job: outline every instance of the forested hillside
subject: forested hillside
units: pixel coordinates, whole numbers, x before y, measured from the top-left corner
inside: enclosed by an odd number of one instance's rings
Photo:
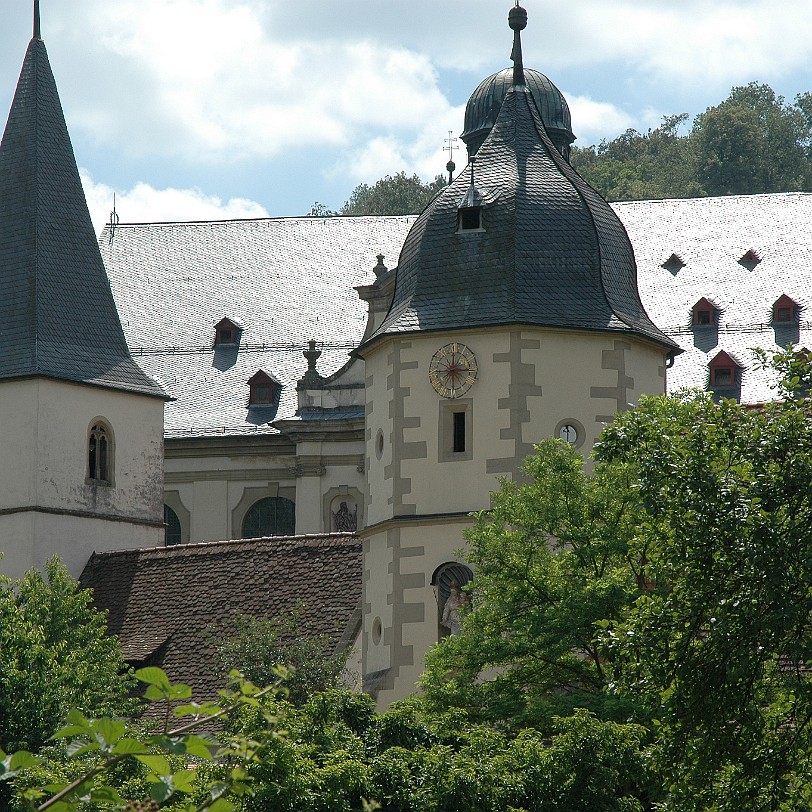
[[[812,191],[812,93],[806,92],[798,95],[791,105],[767,85],[755,83],[733,88],[727,99],[697,116],[688,129],[689,113],[665,116],[660,127],[643,134],[631,129],[610,141],[583,148],[573,147],[571,163],[586,180],[609,201],[797,191]]]

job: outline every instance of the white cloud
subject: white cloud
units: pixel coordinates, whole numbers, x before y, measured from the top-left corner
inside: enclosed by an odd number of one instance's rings
[[[564,93],[570,109],[573,130],[577,137],[577,145],[582,146],[591,145],[604,138],[609,140],[630,128],[636,128],[640,125],[632,116],[610,103],[597,101],[585,96]]]
[[[393,134],[371,138],[343,154],[327,174],[332,178],[346,178],[354,185],[361,183],[371,183],[388,174],[404,171],[408,174],[415,173],[426,181],[431,180],[438,174],[445,174],[445,166],[448,160],[448,153],[443,150],[448,132],[457,133],[464,114],[464,108],[442,104],[425,119],[420,131],[408,133],[408,137],[399,137]],[[458,140],[455,144],[454,158],[458,172],[466,165],[467,159],[464,144]]]
[[[660,0],[656,4],[643,0],[615,0],[611,3],[594,0],[575,0],[558,26],[561,36],[552,37],[554,59],[561,64],[625,62],[628,68],[639,72],[650,80],[688,83],[695,88],[709,85],[726,87],[755,76],[770,78],[808,67],[812,62],[808,45],[812,34],[812,17],[807,0],[782,0],[779,9],[774,0],[729,0],[711,4],[705,0]]]
[[[418,131],[427,119],[449,105],[438,87],[437,72],[426,55],[360,35],[312,40],[304,27],[298,40],[280,40],[263,34],[263,7],[255,2],[227,0],[141,0],[141,3],[95,4],[99,17],[85,21],[97,30],[86,39],[82,84],[71,88],[72,124],[106,145],[115,142],[129,152],[155,152],[189,161],[219,162],[272,158],[293,147],[320,146],[346,147],[368,137]],[[64,31],[78,53],[80,49],[74,30]]]
[[[267,212],[259,203],[241,198],[234,198],[224,202],[218,197],[206,194],[199,189],[157,189],[142,181],[129,190],[116,190],[105,184],[95,182],[86,170],[80,169],[80,175],[95,231],[99,234],[109,219],[115,193],[115,206],[121,222],[153,222],[250,218],[267,216]]]

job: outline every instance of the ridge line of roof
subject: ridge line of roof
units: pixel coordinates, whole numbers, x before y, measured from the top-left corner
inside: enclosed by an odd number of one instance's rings
[[[319,217],[313,217],[305,215],[290,215],[244,218],[233,218],[193,220],[174,220],[135,222],[121,222],[116,224],[116,229],[146,226],[187,226],[217,224],[277,221],[303,221],[314,222],[369,219],[380,220],[387,220],[403,218],[418,218],[419,213],[413,214],[387,215],[342,215]],[[105,223],[102,233],[109,229],[109,223]]]
[[[355,533],[341,532],[333,532],[331,533],[303,534],[290,536],[270,536],[241,539],[227,539],[215,541],[208,541],[149,547],[104,551],[94,551],[92,558],[102,558],[136,556],[146,553],[166,553],[205,549],[211,549],[215,547],[225,545],[254,544],[261,542],[276,544],[285,543],[290,544],[317,540],[326,541],[333,541],[348,540],[361,541]]]

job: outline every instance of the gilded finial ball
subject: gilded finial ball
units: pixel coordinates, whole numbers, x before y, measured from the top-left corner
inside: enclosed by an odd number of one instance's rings
[[[453,172],[456,168],[455,162],[453,161],[449,161],[446,165],[446,170],[450,172]]]
[[[526,28],[527,24],[527,12],[522,6],[517,5],[510,9],[508,18],[509,26],[513,31],[520,31]]]

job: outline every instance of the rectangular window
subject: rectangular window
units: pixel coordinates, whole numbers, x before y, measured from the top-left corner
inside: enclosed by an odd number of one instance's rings
[[[440,400],[438,419],[438,462],[448,462],[472,459],[473,439],[473,402],[471,398]]]
[[[481,207],[460,208],[459,212],[459,230],[479,230],[481,227]]]
[[[453,413],[453,452],[457,453],[465,451],[466,431],[466,413],[463,411]]]
[[[714,369],[713,384],[718,386],[731,385],[733,382],[733,370],[728,367],[723,368]]]
[[[711,311],[707,310],[696,310],[696,323],[702,325],[707,325],[712,324]]]

